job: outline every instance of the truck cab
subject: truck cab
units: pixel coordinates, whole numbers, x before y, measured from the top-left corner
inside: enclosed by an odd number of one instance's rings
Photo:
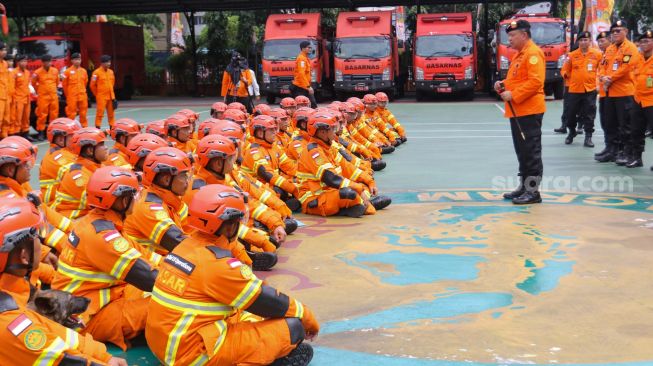
[[[28,64],[27,68],[32,72],[41,66],[41,57],[48,54],[52,57],[52,66],[56,68],[62,72],[67,67],[71,64],[71,55],[77,52],[81,53],[80,39],[61,35],[53,35],[51,36],[37,36],[25,37],[20,40],[18,45],[19,53],[24,54],[28,57]],[[82,59],[87,59],[86,55],[82,53]]]
[[[545,90],[546,95],[554,95],[554,99],[562,99],[564,92],[564,82],[561,73],[561,69],[567,58],[568,45],[566,38],[566,22],[562,19],[551,17],[547,14],[517,14],[509,19],[503,20],[498,24],[496,32],[496,71],[493,73],[494,81],[505,79],[512,57],[518,52],[509,47],[508,38],[506,32],[506,28],[513,20],[521,18],[525,19],[530,23],[532,40],[541,48],[545,55],[546,67]]]
[[[345,94],[354,93],[370,93],[384,90],[391,97],[401,92],[403,86],[398,80],[400,78],[398,48],[395,30],[392,19],[392,11],[371,11],[369,12],[340,12],[337,19],[336,36],[333,46],[335,75],[334,88],[336,95],[341,97]]]
[[[467,99],[473,99],[477,72],[477,55],[476,38],[472,28],[472,13],[439,13],[437,14],[418,14],[417,19],[413,55],[413,62],[417,99],[421,100],[429,93],[443,94],[460,93]]]
[[[311,83],[318,96],[331,86],[330,79],[329,53],[326,42],[326,38],[323,32],[320,13],[307,13],[305,14],[271,14],[267,20],[265,30],[262,61],[263,75],[262,92],[266,95],[268,103],[273,104],[276,98],[290,95],[290,86],[294,76],[295,60],[300,52],[299,44],[303,41],[310,42],[313,50],[309,57],[311,64]]]

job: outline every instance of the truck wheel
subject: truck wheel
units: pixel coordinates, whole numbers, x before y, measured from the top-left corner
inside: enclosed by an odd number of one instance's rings
[[[267,94],[266,97],[266,102],[271,105],[275,103],[276,101],[276,96],[269,94]]]
[[[419,102],[421,102],[425,100],[426,98],[426,96],[424,92],[419,90],[416,90],[416,100]]]
[[[463,95],[463,99],[467,101],[471,101],[474,100],[475,94],[473,89],[471,90],[465,91]]]
[[[553,87],[553,92],[554,98],[555,100],[559,100],[563,99],[564,93],[564,83],[561,81],[557,82],[556,82]]]

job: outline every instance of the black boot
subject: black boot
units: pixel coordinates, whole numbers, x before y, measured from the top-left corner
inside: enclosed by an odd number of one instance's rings
[[[252,261],[252,269],[256,271],[268,271],[277,264],[278,258],[276,253],[266,252],[258,252],[246,251],[248,255]]]
[[[577,135],[582,135],[583,133],[584,132],[582,127],[578,127],[576,130]]]
[[[253,225],[254,228],[258,229],[267,233],[269,233],[269,230],[264,224],[257,220],[254,220]]]
[[[629,148],[624,148],[623,150],[619,151],[615,159],[615,164],[619,166],[625,166],[630,161],[631,157],[631,153]]]
[[[518,187],[513,191],[508,193],[505,193],[503,196],[504,199],[511,200],[522,195],[525,192],[524,179],[523,177],[520,177],[520,183]]]
[[[594,158],[599,162],[602,163],[609,162],[613,162],[615,161],[616,147],[614,146],[609,146],[607,149],[608,151]]]
[[[386,162],[382,160],[374,160],[372,161],[371,162],[371,168],[375,171],[379,171],[383,170],[386,166]]]
[[[565,125],[563,125],[565,124],[561,125],[561,127],[554,129],[554,132],[557,133],[566,133],[567,131],[567,129]]]
[[[290,234],[294,232],[298,227],[298,222],[293,218],[286,218],[284,221],[286,234]]]
[[[306,343],[301,343],[292,351],[286,356],[282,358],[275,360],[276,361],[269,366],[307,366],[313,358],[313,347]]]
[[[381,154],[387,154],[391,153],[395,151],[395,148],[392,146],[385,146],[381,148]]]
[[[23,132],[18,135],[24,138],[33,143],[38,141],[30,135],[29,134],[28,132]]]
[[[627,168],[630,168],[643,167],[642,154],[641,152],[636,152],[638,153],[634,153],[631,155],[631,159],[626,165]]]
[[[595,146],[593,142],[592,141],[592,133],[590,133],[588,132],[585,136],[584,144],[583,145],[584,147],[588,147],[592,148]]]
[[[599,152],[594,154],[595,159],[596,158],[602,155],[603,155],[607,154],[610,150],[610,147],[607,143],[604,148],[604,149]]]
[[[403,143],[407,142],[407,137],[402,137],[401,139]]]
[[[366,210],[365,206],[361,205],[356,205],[354,206],[340,209],[338,213],[339,216],[346,216],[356,218],[363,216]]]
[[[570,129],[568,134],[565,140],[565,144],[569,145],[570,144],[574,141],[573,140],[577,135],[577,131]]]
[[[371,197],[370,202],[376,210],[380,210],[390,205],[392,201],[390,197],[381,195],[377,195],[379,196]]]
[[[651,129],[646,129],[645,136],[646,137],[653,138],[653,130]]]
[[[512,199],[512,203],[516,205],[533,204],[537,203],[541,203],[542,201],[539,191],[526,191],[520,196]]]
[[[288,199],[285,202],[289,209],[293,212],[299,212],[301,209],[301,204],[299,200],[293,197]]]

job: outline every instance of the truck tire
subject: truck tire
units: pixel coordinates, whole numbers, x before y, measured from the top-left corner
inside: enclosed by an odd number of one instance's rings
[[[271,105],[275,103],[276,101],[276,96],[269,94],[267,94],[266,97],[266,102]]]
[[[475,96],[475,93],[473,89],[471,90],[465,91],[463,94],[463,99],[467,101],[473,101]]]
[[[418,90],[416,90],[416,100],[419,102],[425,101],[426,98],[426,94],[422,91]]]
[[[559,100],[563,99],[564,95],[564,85],[563,81],[558,81],[560,82],[556,82],[553,87],[553,92],[554,98],[555,100]]]

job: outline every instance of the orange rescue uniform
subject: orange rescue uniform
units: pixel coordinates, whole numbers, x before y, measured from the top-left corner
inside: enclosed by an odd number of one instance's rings
[[[230,75],[226,70],[223,74],[221,96],[234,96],[244,98],[248,97],[248,86],[253,84],[251,74],[246,70],[241,71],[240,79],[234,83]]]
[[[595,91],[597,87],[597,74],[602,55],[600,51],[594,48],[589,48],[585,54],[579,49],[571,52],[561,71],[563,77],[568,78],[568,89],[570,93],[585,93]]]
[[[29,87],[31,76],[29,70],[21,70],[20,68],[16,68],[12,73],[14,85],[14,90],[12,112],[13,123],[9,132],[11,134],[28,132],[30,127],[29,121],[30,111],[30,92]]]
[[[87,114],[88,106],[87,86],[88,82],[88,75],[87,70],[82,67],[71,66],[64,71],[62,84],[66,100],[66,116],[71,119],[75,119],[76,116],[79,115],[79,121],[83,128],[88,126]]]
[[[636,62],[639,57],[639,53],[636,45],[632,42],[626,39],[620,45],[612,44],[606,49],[605,56],[605,63],[599,72],[600,76],[610,77],[612,82],[608,89],[607,94],[608,97],[618,97],[633,96],[635,93],[635,86],[633,74],[633,69]]]
[[[512,93],[512,103],[517,117],[544,113],[546,110],[545,102],[544,85],[546,66],[543,51],[530,39],[525,46],[513,57],[506,78],[504,82],[506,89]],[[515,117],[512,112],[507,101],[505,104],[505,117],[511,118]]]
[[[56,145],[51,144],[42,161],[40,167],[40,187],[42,195],[41,199],[46,205],[50,205],[54,202],[56,193],[64,174],[74,163],[76,159],[75,155],[71,151],[66,148],[62,148]]]
[[[113,126],[115,118],[114,115],[113,101],[116,99],[114,91],[115,82],[115,78],[113,70],[101,67],[93,71],[90,84],[90,88],[95,96],[97,105],[95,123],[95,127],[100,128],[104,114],[106,108],[109,126]]]
[[[60,185],[56,193],[52,208],[63,215],[74,220],[87,214],[89,210],[86,203],[86,187],[91,176],[101,165],[91,160],[79,157],[76,160],[63,175]]]
[[[0,131],[0,139],[8,136],[12,128],[9,119],[5,117],[10,108],[11,97],[10,92],[9,86],[10,80],[10,72],[8,67],[8,63],[4,60],[0,60]]]
[[[303,89],[308,89],[311,85],[311,64],[308,58],[304,53],[300,53],[297,57],[295,63],[294,76],[292,84]]]
[[[44,131],[46,127],[46,120],[51,121],[57,118],[59,114],[59,101],[57,93],[57,88],[59,80],[59,71],[52,66],[47,70],[42,66],[32,73],[32,84],[38,96],[36,109],[37,119],[37,123],[36,130],[40,131]]]

